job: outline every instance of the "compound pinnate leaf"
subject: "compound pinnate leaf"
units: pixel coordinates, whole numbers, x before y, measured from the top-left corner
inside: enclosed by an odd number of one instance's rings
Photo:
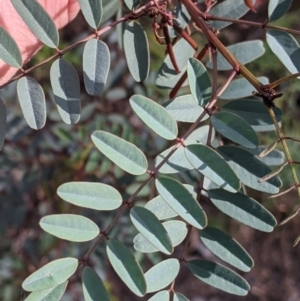
[[[269,21],[274,21],[282,17],[288,10],[292,2],[292,0],[270,0],[269,3],[268,7],[268,11]]]
[[[35,0],[11,0],[11,2],[18,13],[26,24],[39,40],[46,45],[52,48],[57,48],[59,41],[59,37],[57,29],[54,23],[51,18],[41,5]]]
[[[151,298],[147,300],[150,301],[169,301],[170,299],[170,295],[169,291],[165,290],[162,291],[158,292],[151,297]]]
[[[82,278],[83,294],[84,294],[85,301],[95,301],[99,300],[106,301],[110,301],[110,299],[107,292],[105,287],[102,281],[96,272],[91,268],[87,266],[86,266],[83,271]]]
[[[172,246],[174,247],[178,245],[183,241],[187,234],[187,228],[186,223],[182,222],[183,221],[171,220],[173,221],[169,221],[162,223],[163,226],[166,230],[171,240]],[[141,234],[137,234],[134,238],[133,242],[134,244],[134,248],[138,251],[144,253],[150,253],[157,252],[160,250],[157,248],[151,243]]]
[[[118,191],[114,188],[108,185],[100,183],[84,182],[71,182],[60,185],[56,193],[64,200],[75,205],[96,210],[113,210],[118,208],[122,203],[122,197]]]
[[[138,7],[141,2],[141,0],[124,0],[125,3],[129,10],[134,10]]]
[[[123,42],[126,60],[130,72],[135,81],[140,82],[146,80],[148,76],[150,64],[150,58],[148,40],[145,32],[142,26],[136,21],[132,21],[126,25],[123,38]]]
[[[262,40],[252,40],[254,41],[250,41],[238,43],[227,47],[228,51],[241,63],[244,65],[252,61],[253,61],[264,54],[265,51]],[[232,70],[233,67],[227,61],[222,54],[218,53],[217,60],[217,69],[223,71],[228,70]],[[212,62],[208,62],[207,65],[208,68],[212,68]]]
[[[189,83],[191,91],[191,95],[192,93],[194,100],[200,105],[198,106],[204,107],[207,105],[211,98],[212,89],[209,76],[205,67],[201,62],[196,59],[192,58],[191,57],[188,61],[188,68],[187,70]]]
[[[80,117],[81,106],[80,103],[80,89],[79,78],[75,68],[67,61],[63,59],[57,59],[52,65],[50,71],[50,78],[54,96],[58,111],[63,121],[67,124],[73,124],[77,123]]]
[[[237,192],[240,188],[240,183],[239,179],[228,164],[223,157],[219,155],[216,151],[207,146],[198,144],[188,145],[185,149],[185,153],[187,158],[192,165],[202,174],[216,184],[226,190],[232,192]]]
[[[175,293],[173,297],[173,301],[191,301],[183,295],[179,293]]]
[[[7,115],[6,108],[2,99],[0,97],[0,151],[3,147],[5,138],[6,130],[6,119]]]
[[[181,183],[174,179],[166,177],[160,177],[155,180],[156,187],[159,193],[172,209],[187,222],[193,226],[199,229],[203,229],[207,223],[207,219],[205,213],[196,200],[192,193],[184,186]]]
[[[238,147],[232,146],[222,146],[217,148],[217,150],[224,158],[235,172],[238,177],[243,184],[247,186],[256,190],[265,192],[270,193],[277,193],[282,184],[279,178],[276,176],[268,180],[263,182],[259,182],[260,179],[271,172],[271,169],[252,154],[246,150]]]
[[[83,72],[84,84],[88,94],[93,95],[100,95],[103,90],[106,83],[108,73],[110,66],[110,54],[109,49],[106,44],[102,41],[95,39],[91,39],[85,44],[83,54]]]
[[[230,102],[226,104],[222,107],[222,111],[230,112],[236,114],[242,118],[249,123],[256,132],[271,131],[276,129],[271,118],[267,110],[265,105],[260,101],[248,99],[244,99],[242,100],[235,100]],[[282,118],[282,111],[278,107],[274,107],[273,109],[277,122],[280,122]]]
[[[7,64],[11,66],[16,68],[20,68],[22,65],[22,59],[20,51],[18,47],[18,46],[14,40],[4,28],[0,27],[0,59],[1,59]]]
[[[80,242],[88,241],[94,239],[100,232],[98,226],[92,221],[84,216],[72,214],[56,214],[52,215],[49,215],[42,218],[39,223],[42,229],[47,232],[55,236],[69,241]]]
[[[206,227],[205,229],[200,231],[200,237],[205,246],[214,254],[220,258],[224,261],[241,270],[241,271],[248,272],[253,267],[254,263],[251,257],[241,245],[234,239],[224,232],[216,228],[210,227]]]
[[[168,140],[176,139],[178,132],[177,124],[175,120],[165,108],[148,98],[141,95],[133,95],[130,99],[130,104],[132,108],[135,112],[143,121],[149,127],[155,132],[162,137]]]
[[[178,215],[164,200],[161,196],[158,196],[146,203],[145,208],[149,210],[154,214],[155,214],[158,219],[161,220],[170,218],[175,217]]]
[[[252,85],[247,79],[243,78],[238,78],[240,79],[233,80],[219,98],[223,99],[230,100],[252,96],[253,94],[254,89]],[[258,77],[257,79],[264,85],[268,84],[269,82],[268,78],[264,77]],[[244,103],[244,100],[239,100]]]
[[[237,115],[233,113],[229,112],[218,112],[211,117],[211,123],[216,130],[218,132],[225,137],[230,140],[243,146],[250,148],[255,148],[259,145],[259,140],[257,135],[250,125],[243,119]]]
[[[30,294],[24,301],[57,301],[61,300],[61,298],[65,291],[68,283],[68,281],[66,281],[52,288],[39,291],[35,291]]]
[[[236,0],[234,1],[226,1],[216,5],[209,12],[211,15],[218,16],[225,18],[235,19],[239,19],[250,10],[249,9],[245,4],[245,0]],[[218,21],[212,20],[214,21],[209,21],[209,25],[213,28],[219,30],[228,26],[233,23],[229,22],[222,21]]]
[[[173,49],[174,55],[176,59],[176,62],[180,71],[181,72],[177,74],[175,70],[172,62],[168,53],[163,63],[158,72],[158,77],[156,81],[156,85],[161,88],[172,88],[176,85],[178,81],[185,72],[187,68],[187,62],[190,57],[193,57],[195,51],[189,43],[185,39],[181,39],[174,45]],[[185,81],[182,86],[188,85],[188,81]]]
[[[130,217],[132,222],[138,231],[152,244],[159,250],[164,253],[169,255],[173,252],[173,248],[171,240],[166,230],[157,218],[152,212],[145,208],[136,206],[136,207],[132,208],[130,212]]]
[[[88,23],[92,28],[97,29],[100,25],[102,17],[103,10],[102,5],[102,0],[78,0],[80,7],[85,18]]]
[[[177,121],[193,123],[197,120],[200,115],[203,114],[204,110],[203,108],[195,103],[194,98],[191,94],[187,94],[189,95],[185,95],[177,97],[176,98],[166,102],[163,105],[166,109],[173,117]],[[205,114],[202,120],[202,121],[206,120],[209,116],[208,114]]]
[[[272,51],[284,65],[291,73],[296,73],[300,71],[300,48],[298,43],[294,37],[290,34],[286,32],[277,30],[268,30],[266,35],[266,39],[268,44]]]
[[[220,189],[213,189],[208,191],[209,197],[213,203],[218,209],[226,214],[242,223],[247,225],[255,229],[265,232],[271,232],[277,223],[273,215],[259,203],[253,199],[239,192],[237,193],[231,193],[227,191]]]
[[[144,174],[147,170],[148,165],[147,160],[144,154],[134,145],[116,136],[106,132],[102,131],[96,131],[91,136],[92,140],[97,148],[106,156],[117,165],[122,169],[131,174],[138,175]]]
[[[116,240],[110,239],[108,242],[106,250],[109,260],[115,271],[132,292],[138,296],[142,296],[145,295],[147,287],[143,272],[142,272],[141,268],[133,255],[123,244]]]
[[[77,268],[78,264],[78,259],[69,257],[68,258],[64,258],[52,261],[36,271],[24,280],[22,284],[23,289],[27,291],[39,291],[47,289],[52,288],[66,281],[69,277],[73,275]]]
[[[249,284],[243,278],[233,271],[219,264],[212,262],[204,260],[199,260],[195,259],[197,260],[192,260],[188,262],[189,269],[196,277],[205,283],[224,291],[231,294],[243,296],[247,294],[250,288]]]
[[[176,258],[172,258],[163,261],[157,264],[145,273],[145,277],[147,285],[147,293],[155,292],[163,288],[164,288],[172,282],[178,274],[180,266],[179,262]]]
[[[18,96],[21,108],[25,119],[28,125],[32,128],[37,130],[43,128],[45,124],[46,120],[46,107],[45,96],[42,88],[38,82],[34,79],[30,77],[24,77],[18,80],[17,89]]]

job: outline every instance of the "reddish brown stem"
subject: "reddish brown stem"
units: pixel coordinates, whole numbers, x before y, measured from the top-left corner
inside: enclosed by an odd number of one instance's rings
[[[177,74],[180,73],[179,67],[178,67],[175,56],[174,54],[172,45],[169,34],[167,24],[163,24],[163,32],[164,34],[167,47],[167,51],[170,57],[170,59]]]

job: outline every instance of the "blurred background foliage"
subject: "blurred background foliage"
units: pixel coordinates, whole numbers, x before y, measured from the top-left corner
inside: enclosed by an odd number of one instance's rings
[[[60,119],[54,103],[49,80],[49,64],[37,69],[32,76],[42,85],[46,95],[48,116],[46,125],[42,130],[34,131],[27,126],[20,109],[16,95],[16,88],[14,83],[0,91],[0,97],[4,99],[8,114],[7,134],[4,148],[0,155],[1,168],[0,173],[0,301],[25,300],[26,294],[21,288],[21,282],[38,267],[53,259],[68,256],[81,257],[87,250],[89,243],[78,244],[62,241],[42,231],[38,224],[41,217],[56,213],[79,213],[90,217],[102,228],[111,220],[113,213],[101,213],[77,207],[60,200],[56,193],[57,186],[70,181],[92,181],[106,183],[119,190],[125,200],[143,180],[143,176],[135,177],[125,173],[95,149],[89,136],[96,129],[102,129],[117,135],[135,144],[146,154],[151,167],[156,156],[170,145],[147,128],[133,113],[128,103],[129,96],[136,93],[144,95],[160,103],[168,100],[168,91],[158,89],[155,85],[156,74],[165,56],[165,47],[157,43],[152,31],[152,20],[144,18],[140,22],[146,27],[151,51],[151,73],[146,83],[135,83],[129,73],[121,46],[119,35],[122,30],[122,25],[101,37],[109,46],[111,54],[111,69],[104,93],[98,97],[91,97],[85,93],[81,66],[83,46],[79,46],[64,56],[78,71],[81,81],[82,117],[77,125],[66,125]],[[299,250],[292,248],[294,238],[300,234],[300,223],[298,218],[269,234],[259,232],[237,223],[222,214],[205,199],[202,205],[210,217],[211,224],[227,230],[248,250],[257,265],[249,275],[243,275],[253,288],[244,300],[259,301],[300,300]],[[284,111],[283,128],[285,135],[299,137],[300,90],[298,80],[292,80],[279,88],[285,95],[275,103]],[[137,300],[119,280],[106,261],[102,244],[96,250],[91,258],[91,263],[104,280],[113,301],[122,300]],[[183,268],[176,283],[177,291],[183,293],[192,300],[238,300],[237,298],[195,281],[192,275]],[[264,42],[266,50],[265,55],[249,65],[249,69],[257,76],[266,76],[272,81],[289,74]],[[276,217],[279,222],[296,209],[299,201],[294,191],[274,200],[268,200],[265,194],[252,191],[253,196],[267,207]],[[241,41],[256,39],[264,39],[264,30],[242,25],[232,25],[221,32],[220,37],[226,46]],[[80,13],[73,22],[61,31],[61,49],[67,46],[92,32]],[[132,248],[132,238],[136,233],[125,214],[111,233]],[[276,25],[300,30],[299,16],[300,12],[300,1],[294,1],[289,13],[283,18],[276,22]],[[80,279],[79,272],[71,278],[68,290],[62,300],[83,300],[78,283]],[[188,250],[191,256],[200,254],[205,258],[217,260],[204,247],[195,235]],[[258,1],[260,6],[258,14],[249,13],[243,18],[257,22],[265,22],[267,1]],[[45,46],[26,66],[30,67],[48,58],[53,51]],[[155,196],[155,188],[151,184],[143,189],[138,197],[138,203],[147,201]],[[144,270],[148,268],[150,262],[155,263],[163,255],[154,253],[150,255],[138,255]],[[275,132],[260,133],[261,144],[267,145],[277,139]],[[281,174],[284,185],[283,189],[289,187],[292,182],[290,171],[287,167]],[[299,145],[293,141],[290,145],[293,158],[300,160],[299,155]],[[183,182],[195,183],[194,175],[188,173]],[[201,46],[206,43],[198,33],[195,38]],[[226,78],[226,73],[221,73],[219,77],[220,85]],[[179,128],[182,133],[187,128],[186,124],[180,123]]]

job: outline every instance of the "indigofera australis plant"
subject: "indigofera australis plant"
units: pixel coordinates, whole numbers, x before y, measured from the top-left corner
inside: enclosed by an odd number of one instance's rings
[[[229,265],[243,272],[249,272],[254,263],[251,257],[237,241],[222,230],[209,225],[209,218],[201,206],[203,198],[208,198],[221,211],[236,220],[260,231],[271,232],[277,223],[270,212],[246,193],[246,187],[269,194],[273,198],[286,192],[278,192],[282,184],[278,175],[285,166],[290,166],[294,181],[292,189],[296,189],[300,197],[300,186],[294,166],[297,162],[291,157],[286,141],[300,139],[284,136],[280,126],[282,111],[274,105],[283,92],[274,90],[282,83],[300,76],[298,57],[300,47],[292,35],[300,35],[299,31],[269,24],[285,15],[291,4],[291,0],[269,0],[268,18],[263,24],[239,19],[250,10],[255,14],[255,1],[239,0],[216,1],[168,0],[143,1],[137,0],[125,0],[122,6],[120,1],[78,0],[85,19],[94,30],[92,34],[64,49],[59,49],[58,33],[52,20],[35,0],[11,0],[17,12],[34,33],[46,46],[56,49],[56,54],[28,70],[23,69],[19,48],[6,31],[0,29],[0,58],[21,71],[9,82],[17,81],[17,92],[24,117],[31,128],[42,129],[46,119],[46,105],[43,89],[37,81],[29,76],[32,71],[51,61],[50,80],[58,112],[65,123],[74,124],[79,121],[81,111],[79,78],[75,68],[62,56],[79,45],[84,44],[82,66],[86,91],[91,95],[100,95],[105,87],[110,67],[110,49],[101,38],[104,33],[117,29],[131,75],[137,83],[147,79],[151,65],[147,35],[153,34],[157,43],[164,45],[167,54],[157,74],[156,85],[162,89],[169,89],[170,100],[161,105],[143,95],[132,95],[128,104],[139,118],[160,137],[174,142],[173,146],[157,155],[153,169],[149,169],[153,162],[135,145],[109,132],[97,130],[92,133],[91,140],[99,151],[127,173],[136,176],[147,175],[130,197],[125,199],[114,187],[103,183],[89,182],[68,182],[58,187],[57,193],[65,202],[102,212],[116,210],[116,215],[103,230],[90,219],[81,215],[69,214],[56,214],[43,217],[39,222],[43,230],[61,239],[76,242],[92,241],[89,249],[82,258],[68,257],[54,260],[36,271],[23,281],[23,289],[31,293],[26,300],[40,300],[46,296],[52,300],[60,300],[67,286],[69,278],[79,269],[82,273],[82,287],[85,300],[108,300],[109,296],[99,276],[89,265],[90,256],[98,245],[104,244],[109,262],[124,283],[137,296],[155,293],[151,300],[188,300],[177,291],[175,281],[182,265],[188,265],[189,270],[201,281],[231,294],[246,295],[250,288],[246,280],[227,266],[203,259],[189,260],[186,254],[192,228],[198,229],[200,241],[214,254]],[[247,41],[226,47],[218,38],[223,29],[233,23],[244,24],[265,29],[267,44],[292,75],[282,78],[270,83],[266,77],[257,77],[245,65],[264,54],[263,42],[259,40]],[[111,231],[124,213],[128,211],[132,223],[138,232],[132,243],[136,252],[145,253],[162,252],[166,258],[144,273],[129,246],[112,236]],[[154,182],[157,196],[148,201],[144,207],[135,204],[138,195],[149,182]],[[275,131],[279,139],[268,147],[259,146],[258,132]],[[1,99],[1,145],[5,138],[5,108]],[[179,134],[178,126],[180,122],[191,123],[187,131]],[[146,19],[142,24],[151,24],[151,30],[146,31],[138,19]],[[229,74],[226,80],[220,81],[219,76],[225,70]],[[118,20],[100,25],[116,14]],[[175,258],[172,254],[179,244],[180,255]],[[275,149],[278,143],[282,144],[286,162],[282,152]],[[267,165],[280,166],[275,173]],[[228,100],[224,106],[219,99]],[[297,212],[281,224],[296,216]],[[121,16],[124,9],[129,12]]]

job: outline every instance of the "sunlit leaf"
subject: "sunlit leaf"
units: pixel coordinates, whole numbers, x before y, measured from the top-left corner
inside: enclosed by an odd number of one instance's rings
[[[234,239],[230,236],[224,232],[216,228],[210,227],[206,227],[205,229],[200,231],[200,237],[205,246],[213,253],[224,261],[241,270],[247,272],[253,267],[254,263],[251,257],[241,245]]]
[[[214,150],[206,145],[195,144],[193,145],[189,145],[185,148],[185,152],[186,156],[189,161],[199,172],[219,186],[229,191],[234,192],[238,191],[240,187],[240,181],[236,175],[225,160]]]
[[[174,179],[166,177],[160,177],[155,180],[156,187],[159,193],[172,209],[176,212],[187,222],[193,226],[199,229],[203,229],[206,225],[207,221],[205,213],[196,200],[190,191],[181,184],[181,183]]]
[[[91,268],[87,266],[86,266],[83,271],[82,278],[82,284],[85,301],[96,301],[100,299],[100,300],[105,301],[109,301],[110,299],[107,292],[105,287],[102,281],[96,272]]]
[[[256,190],[265,192],[270,193],[277,193],[282,184],[280,180],[277,176],[263,182],[259,182],[260,179],[271,172],[271,169],[252,154],[246,150],[238,147],[232,146],[222,146],[217,148],[217,151],[221,154],[231,167],[242,183],[247,186]]]
[[[266,232],[271,232],[276,225],[277,224],[276,220],[272,214],[260,204],[256,201],[240,192],[236,193],[231,193],[222,189],[213,189],[208,191],[208,195],[213,203],[218,209],[226,214],[242,223],[247,225],[255,229]]]
[[[254,40],[252,41],[248,41],[235,44],[228,47],[227,48],[230,53],[242,64],[244,65],[248,63],[253,61],[264,54],[265,51],[262,40]],[[233,68],[221,53],[218,53],[217,58],[217,69],[222,71],[227,70],[232,70]],[[210,60],[207,64],[207,68],[212,68],[212,63]]]
[[[79,78],[76,69],[67,61],[63,59],[57,59],[52,65],[50,71],[50,78],[54,96],[58,111],[63,121],[67,124],[73,124],[77,123],[80,117],[81,106],[80,103],[80,87]]]
[[[141,95],[133,95],[130,99],[130,104],[132,108],[135,112],[146,124],[149,127],[155,132],[162,137],[168,140],[176,139],[178,132],[177,124],[174,118],[169,114],[167,110],[160,105],[150,99],[145,97]]]
[[[138,7],[141,2],[141,0],[124,0],[125,3],[129,10],[134,10]]]
[[[54,48],[58,46],[59,41],[59,37],[57,29],[52,19],[45,10],[39,3],[38,1],[34,0],[11,0],[11,2],[18,13],[26,24],[40,41],[49,47]]]
[[[80,7],[85,18],[88,23],[92,28],[97,29],[100,25],[102,17],[103,10],[102,5],[102,1],[100,0],[78,0]]]
[[[260,161],[269,166],[275,166],[282,165],[285,161],[285,156],[283,151],[280,151],[276,149],[272,150],[272,151],[262,158],[260,158],[258,157],[261,152],[265,149],[265,146],[260,146],[255,149],[247,149],[247,151],[251,153],[257,157]]]
[[[6,108],[2,99],[0,97],[0,151],[3,147],[5,138],[6,130],[6,119],[7,117]]]
[[[180,266],[178,260],[174,258],[170,258],[172,259],[167,259],[157,264],[145,273],[145,277],[147,285],[147,293],[155,292],[166,287],[168,285],[174,280],[177,275],[179,271]]]
[[[170,221],[167,221],[162,224],[166,230],[171,240],[172,246],[174,247],[178,245],[183,241],[187,234],[187,228],[186,223],[185,223],[181,221],[174,220]],[[138,251],[144,253],[149,253],[158,252],[159,250],[141,234],[137,234],[134,238],[133,242],[134,244],[134,248]]]
[[[108,73],[110,66],[110,54],[109,49],[106,44],[102,41],[95,39],[91,39],[85,44],[83,54],[83,75],[85,87],[89,95],[100,95],[103,90],[106,83]]]
[[[192,260],[188,262],[188,266],[191,271],[197,278],[206,283],[212,286],[231,294],[243,296],[247,294],[250,288],[249,284],[240,276],[236,273],[229,269],[219,264],[212,262],[204,260],[199,260],[195,259],[197,260]]]
[[[258,146],[259,142],[258,136],[248,123],[238,115],[233,113],[224,111],[225,112],[218,112],[214,114],[211,118],[211,123],[214,127],[221,135],[230,140],[236,143],[249,148],[255,148]]]
[[[166,203],[162,197],[158,195],[158,196],[149,201],[145,206],[145,208],[149,210],[156,215],[156,217],[160,220],[176,217],[178,214]]]
[[[138,296],[142,296],[145,295],[147,289],[145,280],[144,275],[140,267],[132,253],[121,243],[118,241],[113,239],[109,239],[106,250],[109,260],[115,271],[132,292]]]
[[[38,82],[34,79],[26,76],[18,80],[17,89],[18,97],[23,114],[26,121],[29,126],[34,129],[40,129],[44,127],[46,120],[46,107],[45,96],[42,88]]]
[[[127,172],[135,175],[139,175],[144,174],[147,170],[148,165],[147,160],[144,154],[134,145],[116,136],[106,132],[102,131],[96,131],[91,135],[92,140],[97,148],[106,156],[117,165],[121,168]]]
[[[94,239],[100,232],[98,226],[92,221],[84,216],[72,214],[52,214],[54,215],[49,215],[42,218],[39,223],[42,229],[47,232],[59,238],[71,241],[80,242],[88,241]]]
[[[173,301],[191,301],[183,295],[179,293],[175,293],[173,297]]]
[[[0,27],[0,59],[4,61],[7,64],[11,66],[16,68],[20,68],[22,65],[22,59],[20,51],[17,44],[7,31],[4,28]]]
[[[75,258],[68,257],[70,258],[64,258],[55,260],[47,264],[36,271],[26,278],[22,284],[22,288],[27,291],[38,291],[55,287],[60,284],[64,282],[72,275],[73,275],[77,268],[78,264],[78,260]]]
[[[186,8],[183,4],[179,3],[174,7],[174,8],[172,12],[173,18],[173,23],[175,23],[182,29],[184,29],[191,18]],[[173,38],[177,36],[178,34],[176,30],[171,26],[168,26],[169,32],[170,37]]]
[[[139,82],[144,81],[147,79],[149,71],[150,61],[149,47],[147,37],[145,32],[141,25],[137,21],[132,21],[126,25],[123,39],[123,43],[127,64],[130,72],[135,81]]]
[[[147,300],[150,301],[169,301],[170,299],[170,295],[169,291],[165,290],[158,292],[149,299]]]
[[[131,209],[130,213],[130,217],[132,222],[138,231],[152,244],[162,252],[166,254],[171,254],[173,251],[173,247],[169,236],[166,230],[157,218],[152,212],[145,208],[136,206]]]
[[[102,23],[106,22],[109,19],[117,12],[119,5],[119,0],[102,0],[103,11],[102,18]]]
[[[269,2],[268,9],[268,13],[269,19],[271,22],[276,20],[282,17],[289,9],[292,2],[292,0],[270,0]]]
[[[104,184],[100,183],[84,182],[71,182],[60,185],[58,189],[57,193],[60,197],[66,201],[75,205],[96,210],[113,210],[118,208],[122,203],[122,197],[116,189],[111,186]]]

